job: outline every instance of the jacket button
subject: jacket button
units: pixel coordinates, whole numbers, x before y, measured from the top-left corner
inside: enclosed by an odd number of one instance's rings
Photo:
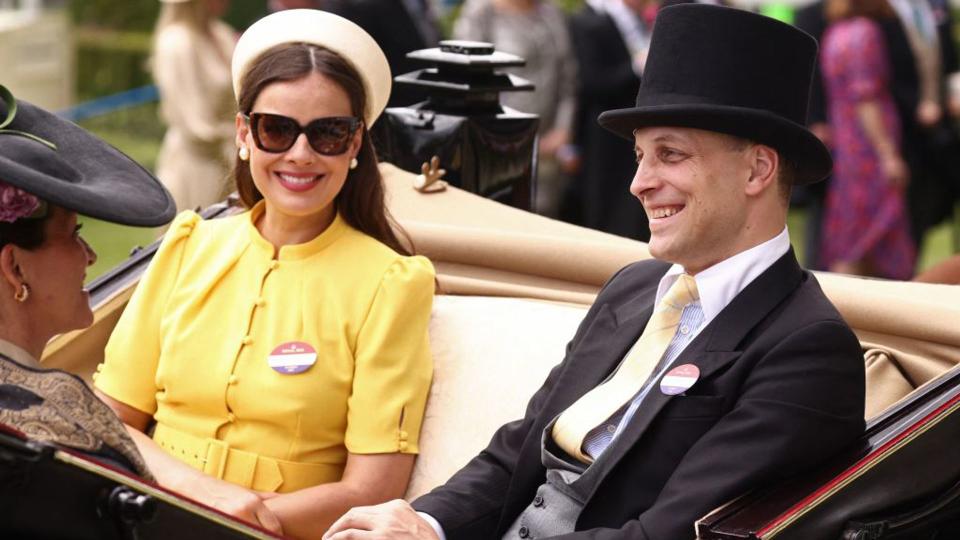
[[[525,526],[521,526],[518,531],[518,535],[522,538],[528,538],[530,535],[529,529]]]
[[[533,506],[538,508],[544,506],[544,500],[542,496],[538,495],[534,497],[533,502]]]

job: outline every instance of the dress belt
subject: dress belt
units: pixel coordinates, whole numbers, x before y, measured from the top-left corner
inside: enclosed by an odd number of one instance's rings
[[[342,474],[342,465],[295,462],[275,459],[252,452],[231,448],[229,443],[217,439],[200,437],[157,423],[153,437],[155,442],[173,456],[208,475],[257,491],[286,493],[320,484],[339,480]]]

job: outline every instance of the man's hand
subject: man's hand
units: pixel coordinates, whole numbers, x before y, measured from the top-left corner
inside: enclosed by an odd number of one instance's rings
[[[934,101],[925,100],[918,103],[917,114],[917,120],[920,125],[924,127],[931,127],[937,124],[941,119],[943,112],[940,104]]]
[[[323,536],[323,540],[345,540],[362,539],[376,540],[380,539],[401,540],[439,540],[435,530],[405,501],[398,499],[380,505],[354,508],[337,520]]]
[[[543,156],[554,157],[559,149],[563,146],[569,143],[571,137],[569,132],[564,129],[558,128],[550,131],[542,136],[539,141],[539,151]]]

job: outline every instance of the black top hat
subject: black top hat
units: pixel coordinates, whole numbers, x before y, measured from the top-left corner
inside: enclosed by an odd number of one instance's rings
[[[0,85],[0,181],[12,185],[49,202],[91,217],[124,224],[142,226],[158,226],[169,222],[175,214],[175,204],[170,194],[155,177],[130,158],[78,126],[29,103],[15,101],[7,89]]]
[[[671,126],[696,128],[733,135],[771,146],[797,165],[796,184],[804,184],[821,180],[829,174],[832,164],[829,150],[805,126],[810,87],[817,54],[817,42],[804,32],[771,18],[737,9],[701,4],[684,4],[663,8],[657,17],[645,69],[635,107],[603,112],[598,119],[602,126],[630,140],[634,129],[646,126]]]

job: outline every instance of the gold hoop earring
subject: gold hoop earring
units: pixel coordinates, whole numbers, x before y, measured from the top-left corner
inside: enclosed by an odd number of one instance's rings
[[[358,165],[358,161],[356,157],[352,158],[348,167],[352,170],[356,169]]]
[[[248,161],[250,154],[249,149],[245,146],[241,146],[238,152],[239,159],[243,161]]]
[[[23,303],[29,298],[30,294],[30,288],[26,283],[22,283],[18,291],[14,294],[14,298],[18,303]]]

